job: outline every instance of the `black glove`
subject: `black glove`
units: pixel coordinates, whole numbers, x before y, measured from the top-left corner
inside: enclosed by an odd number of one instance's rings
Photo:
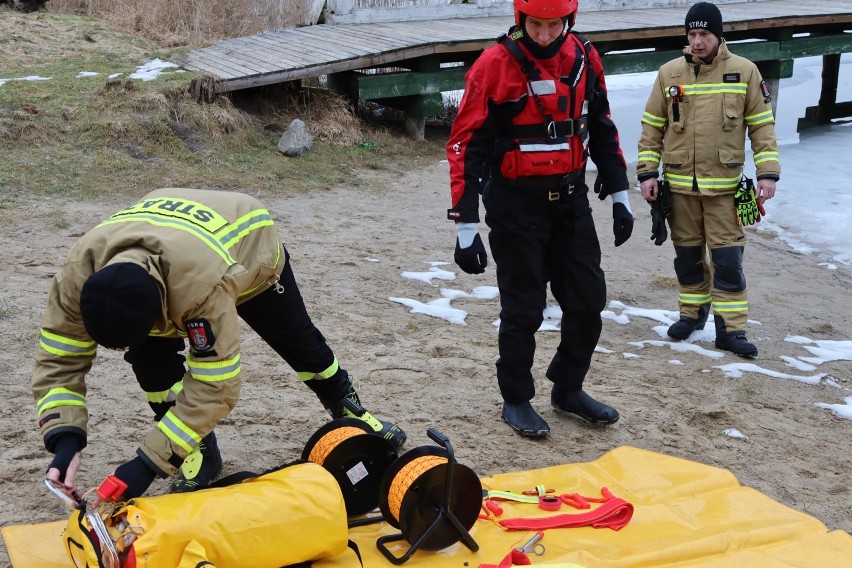
[[[594,187],[594,191],[598,196],[599,200],[604,200],[609,194],[609,192],[605,186],[604,187],[603,178],[599,175],[595,178]]]
[[[670,216],[671,212],[670,189],[666,180],[660,179],[658,182],[656,199],[650,203],[651,209],[652,227],[651,240],[658,246],[662,245],[666,240],[668,235],[666,224],[666,219]]]
[[[615,238],[615,246],[618,247],[629,239],[632,233],[634,222],[634,218],[623,203],[613,203],[613,231]]]
[[[130,499],[140,496],[149,488],[155,477],[156,473],[141,457],[137,456],[132,460],[119,466],[115,471],[114,475],[119,479],[127,484],[127,488],[122,496],[122,500]]]
[[[666,218],[663,214],[660,207],[656,205],[657,201],[651,203],[651,210],[652,228],[651,239],[655,245],[660,246],[667,240],[668,234],[666,224]]]
[[[466,248],[461,248],[458,237],[456,244],[454,256],[455,263],[465,272],[469,274],[482,274],[487,266],[487,254],[479,234],[476,234],[470,246]]]
[[[82,442],[78,436],[73,434],[62,434],[57,437],[53,447],[54,457],[47,469],[55,468],[59,470],[59,480],[63,482],[68,468],[75,455],[81,450],[83,446]]]

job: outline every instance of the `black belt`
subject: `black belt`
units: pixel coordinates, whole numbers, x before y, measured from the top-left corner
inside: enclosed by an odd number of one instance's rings
[[[553,121],[546,123],[523,125],[510,125],[508,132],[509,136],[516,139],[551,139],[585,134],[587,132],[588,124],[587,116],[579,119],[569,119],[565,121]]]
[[[574,171],[557,178],[558,188],[556,189],[547,189],[547,197],[548,201],[559,201],[562,197],[571,195],[578,189],[580,185],[578,182],[581,175],[576,171]]]

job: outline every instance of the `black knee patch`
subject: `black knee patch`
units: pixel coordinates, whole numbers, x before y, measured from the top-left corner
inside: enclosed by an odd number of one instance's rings
[[[704,281],[704,269],[702,261],[702,247],[691,247],[675,246],[676,257],[674,261],[674,266],[678,281],[681,286],[687,286],[699,284]]]
[[[711,249],[711,256],[714,266],[714,288],[728,292],[740,292],[744,290],[746,286],[746,282],[744,273],[742,269],[743,247],[739,246]]]

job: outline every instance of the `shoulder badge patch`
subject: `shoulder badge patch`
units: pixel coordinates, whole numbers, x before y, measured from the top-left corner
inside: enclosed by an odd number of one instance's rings
[[[208,320],[202,318],[187,321],[186,326],[187,332],[193,351],[198,353],[211,354],[215,344],[215,336]]]
[[[738,73],[727,73],[723,75],[723,82],[726,83],[739,83],[740,81],[740,74]]]
[[[768,103],[772,100],[770,92],[768,86],[765,81],[766,80],[761,80],[760,85],[761,92],[764,98],[764,103]]]

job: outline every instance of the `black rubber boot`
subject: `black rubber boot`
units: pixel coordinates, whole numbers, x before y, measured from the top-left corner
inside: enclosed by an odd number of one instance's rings
[[[353,387],[344,397],[337,402],[332,404],[323,403],[326,409],[333,418],[355,418],[363,421],[377,434],[390,441],[396,451],[400,451],[404,445],[407,438],[406,433],[398,426],[392,422],[379,420],[363,407]]]
[[[613,408],[596,400],[581,389],[574,391],[569,390],[554,384],[551,395],[551,402],[555,410],[572,413],[594,424],[612,424],[620,418],[619,413]]]
[[[522,436],[526,437],[535,438],[546,436],[550,433],[550,428],[544,419],[540,417],[532,407],[530,401],[517,404],[513,404],[508,402],[504,402],[502,413],[502,420],[506,423],[516,432]]]
[[[204,437],[195,450],[186,457],[178,473],[178,477],[170,484],[169,493],[179,493],[190,492],[207,487],[214,481],[221,471],[223,464],[216,439],[215,432],[211,433]]]
[[[716,337],[715,344],[716,348],[731,352],[741,357],[748,359],[753,359],[757,358],[758,350],[756,346],[748,341],[744,330],[728,332],[723,319],[719,316],[715,316]]]
[[[676,340],[681,341],[687,339],[695,330],[703,328],[707,321],[710,309],[710,303],[700,305],[697,319],[691,317],[681,316],[679,320],[670,326],[667,332],[668,336]]]

